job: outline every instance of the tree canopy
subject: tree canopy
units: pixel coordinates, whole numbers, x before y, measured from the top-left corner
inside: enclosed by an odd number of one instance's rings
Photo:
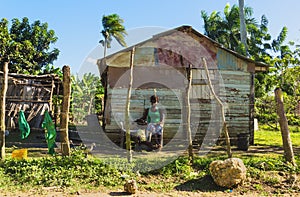
[[[126,46],[125,37],[127,34],[127,33],[123,24],[124,22],[124,20],[120,18],[120,16],[116,14],[110,14],[112,15],[103,16],[102,19],[102,23],[103,29],[101,32],[101,33],[104,38],[104,40],[101,40],[100,43],[103,44],[104,48],[104,56],[106,56],[106,49],[111,47],[111,43],[113,38],[115,38],[118,43],[122,46],[124,47]]]
[[[255,80],[256,110],[259,114],[260,118],[266,121],[276,121],[276,114],[274,110],[275,108],[275,103],[274,98],[268,94],[278,87],[284,91],[286,96],[285,101],[289,103],[285,104],[288,106],[286,110],[289,114],[293,114],[298,100],[300,100],[299,83],[300,72],[299,68],[300,60],[300,45],[295,44],[293,41],[287,42],[288,29],[284,26],[278,36],[274,39],[269,32],[268,27],[268,20],[265,15],[261,16],[260,23],[253,16],[253,10],[249,7],[245,7],[245,20],[247,31],[247,38],[248,54],[250,58],[256,61],[263,62],[271,66],[268,71],[256,73]],[[228,3],[224,9],[224,14],[214,11],[210,15],[203,11],[201,12],[201,16],[204,22],[204,34],[218,42],[225,47],[246,56],[246,51],[244,45],[241,41],[239,7],[235,5],[231,7]]]
[[[204,34],[222,44],[227,48],[237,52],[244,55],[246,54],[245,48],[241,42],[240,25],[239,12],[239,8],[236,4],[231,7],[227,3],[224,10],[224,16],[222,16],[220,12],[213,11],[209,16],[205,11],[201,11],[201,16],[204,22]],[[270,55],[266,51],[271,48],[269,41],[271,40],[271,36],[268,32],[268,20],[264,14],[261,19],[259,24],[256,19],[252,17],[253,13],[253,9],[249,7],[245,7],[245,20],[247,31],[247,44],[249,49],[249,53],[252,58],[258,61],[263,61],[265,57]]]
[[[72,76],[72,106],[71,110],[73,115],[73,121],[76,123],[81,123],[87,114],[88,115],[94,113],[100,113],[102,109],[102,102],[103,98],[104,90],[99,77],[91,73],[85,73],[82,77],[76,76]]]
[[[8,20],[4,18],[0,21],[0,39],[1,43],[0,50],[0,68],[2,69],[4,62],[9,62],[9,71],[14,73],[33,74],[39,74],[43,73],[43,69],[48,65],[53,63],[54,60],[56,60],[59,54],[59,50],[56,48],[52,48],[51,45],[55,43],[58,39],[55,34],[54,30],[48,30],[48,23],[42,23],[38,20],[30,24],[28,19],[29,18],[25,17],[21,20],[16,18],[12,19],[10,27]]]
[[[256,96],[260,97],[272,90],[277,86],[281,86],[285,83],[282,83],[284,70],[289,67],[294,67],[295,65],[299,65],[299,49],[297,46],[293,51],[292,42],[286,45],[287,28],[283,27],[277,38],[273,39],[268,29],[268,20],[265,15],[261,16],[259,24],[256,19],[252,17],[253,13],[253,9],[249,7],[245,7],[245,20],[247,31],[247,39],[248,53],[250,58],[270,65],[271,67],[267,73],[256,73]],[[209,16],[205,11],[201,11],[201,16],[204,22],[204,34],[222,44],[227,48],[244,55],[246,54],[244,46],[241,42],[240,28],[239,9],[237,5],[230,7],[229,3],[225,5],[223,17],[220,12],[213,11]],[[284,92],[284,88],[282,87]]]

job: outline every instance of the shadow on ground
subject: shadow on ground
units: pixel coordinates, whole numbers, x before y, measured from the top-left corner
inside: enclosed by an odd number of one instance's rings
[[[207,175],[199,179],[196,179],[190,180],[182,184],[175,187],[176,190],[181,191],[187,191],[191,192],[192,191],[211,192],[218,191],[222,191],[222,192],[226,190],[226,188],[221,187],[215,184],[215,183],[210,175]]]
[[[110,192],[109,195],[112,196],[133,196],[129,193],[125,192]]]

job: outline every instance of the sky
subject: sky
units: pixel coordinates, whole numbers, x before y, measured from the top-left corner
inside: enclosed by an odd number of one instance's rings
[[[30,24],[37,20],[48,23],[50,29],[54,30],[58,40],[52,47],[60,49],[60,54],[58,58],[53,64],[58,67],[69,65],[73,74],[80,72],[88,67],[97,67],[92,61],[103,57],[102,48],[98,42],[102,39],[101,35],[102,25],[101,21],[102,16],[115,13],[124,19],[124,25],[128,33],[127,43],[129,46],[137,42],[147,39],[152,35],[158,32],[163,31],[185,25],[189,25],[201,33],[203,33],[203,21],[200,13],[202,9],[209,14],[214,11],[219,11],[223,13],[224,8],[227,3],[231,5],[238,4],[238,0],[146,0],[144,1],[138,0],[54,0],[0,0],[0,18],[5,18],[10,21],[14,18],[20,19],[28,16]],[[253,16],[259,21],[262,14],[266,15],[269,21],[269,30],[273,38],[277,37],[283,26],[288,27],[288,40],[292,40],[300,43],[300,11],[300,0],[245,0],[245,5],[253,8]],[[113,52],[113,48],[109,52]],[[91,63],[89,66],[87,62]]]

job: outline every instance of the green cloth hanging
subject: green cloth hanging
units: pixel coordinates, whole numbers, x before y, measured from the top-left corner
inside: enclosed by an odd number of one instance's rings
[[[19,113],[18,121],[19,127],[20,132],[21,130],[21,139],[24,139],[28,137],[30,133],[30,127],[25,117],[24,112],[22,109]]]
[[[48,148],[48,152],[49,154],[54,155],[55,151],[54,151],[56,135],[57,135],[56,132],[55,127],[50,115],[49,114],[47,110],[44,114],[44,119],[42,124],[42,128],[46,129],[45,137],[47,142]]]

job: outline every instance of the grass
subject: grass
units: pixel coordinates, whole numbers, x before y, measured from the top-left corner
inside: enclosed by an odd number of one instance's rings
[[[8,149],[8,158],[4,161],[0,161],[0,193],[11,192],[26,191],[30,188],[36,192],[45,192],[40,188],[47,187],[59,188],[68,194],[76,194],[76,191],[95,191],[102,187],[108,188],[114,190],[122,188],[125,179],[123,175],[138,180],[139,190],[154,191],[159,193],[176,190],[183,191],[212,192],[217,191],[226,192],[227,188],[222,188],[215,185],[210,175],[209,169],[209,165],[212,161],[220,159],[223,160],[227,158],[225,152],[222,151],[217,154],[211,154],[204,156],[195,156],[193,164],[191,164],[186,156],[182,156],[174,160],[170,163],[158,169],[142,172],[137,172],[141,167],[150,168],[152,164],[159,162],[164,163],[166,158],[145,158],[133,161],[130,165],[124,159],[118,158],[95,158],[91,157],[85,158],[82,152],[75,149],[70,157],[65,157],[57,156],[53,157],[42,154],[38,154],[39,150],[35,149],[28,160],[14,160],[9,157],[12,149]],[[268,190],[283,193],[288,191],[283,188],[278,187],[284,177],[278,174],[300,173],[300,157],[295,156],[298,167],[292,166],[284,162],[283,155],[271,152],[264,154],[249,154],[246,152],[236,151],[233,155],[242,159],[248,170],[248,177],[253,181],[249,181],[241,188],[236,188],[240,192],[264,192]],[[275,147],[273,146],[282,147],[281,136],[280,131],[273,130],[269,127],[263,125],[260,130],[255,132],[255,143],[261,146]],[[300,132],[291,132],[291,136],[294,146],[300,147]]]
[[[282,141],[281,132],[277,129],[275,129],[269,126],[265,125],[262,125],[259,130],[254,132],[254,141],[256,145],[269,146],[282,146]],[[290,136],[292,141],[292,145],[298,147],[300,147],[300,132],[290,132]],[[296,127],[290,127],[290,131],[292,130],[296,130]]]

